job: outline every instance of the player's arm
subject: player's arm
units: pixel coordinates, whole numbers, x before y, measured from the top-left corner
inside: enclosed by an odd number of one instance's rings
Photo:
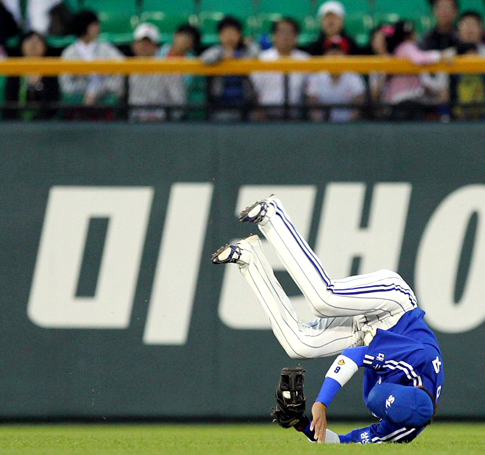
[[[313,419],[310,426],[303,432],[311,439],[321,442],[325,441],[327,425],[326,412],[335,397],[339,391],[351,378],[364,363],[364,357],[368,350],[367,346],[346,349],[335,360],[327,372],[325,379],[319,394],[312,408],[312,415]]]

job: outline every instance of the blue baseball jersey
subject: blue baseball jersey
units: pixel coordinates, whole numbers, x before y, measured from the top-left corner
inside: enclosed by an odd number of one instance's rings
[[[423,387],[434,397],[435,407],[439,402],[442,391],[444,380],[443,360],[438,342],[434,334],[424,321],[425,312],[420,309],[415,309],[404,314],[398,323],[389,330],[377,330],[376,335],[364,354],[361,366],[365,367],[363,390],[364,399],[367,405],[369,394],[373,387],[382,383],[388,383],[416,387]],[[414,428],[398,426],[391,422],[382,419],[379,424],[356,430],[346,435],[340,436],[341,442],[381,443],[386,442],[408,442],[415,438],[425,427]]]

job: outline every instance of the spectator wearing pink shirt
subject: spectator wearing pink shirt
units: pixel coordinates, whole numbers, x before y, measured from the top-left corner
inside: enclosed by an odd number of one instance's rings
[[[396,107],[397,119],[418,119],[424,116],[423,104],[426,96],[433,95],[433,91],[441,89],[443,87],[438,87],[432,82],[428,82],[429,78],[422,77],[421,75],[397,75],[389,78],[384,88],[384,101],[387,103]],[[388,36],[387,42],[389,54],[399,58],[410,59],[415,65],[429,65],[444,61],[451,62],[455,54],[455,50],[449,49],[442,51],[433,50],[427,51],[422,50],[417,46],[414,24],[408,21],[400,21],[392,26],[393,30]]]

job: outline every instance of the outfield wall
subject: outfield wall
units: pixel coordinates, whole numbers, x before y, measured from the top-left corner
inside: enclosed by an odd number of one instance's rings
[[[235,267],[214,267],[209,263],[210,253],[226,241],[247,235],[252,229],[237,222],[236,212],[256,199],[277,191],[296,223],[321,258],[330,275],[336,278],[383,268],[397,269],[413,287],[442,345],[446,376],[440,412],[444,416],[485,418],[485,358],[482,351],[485,341],[485,171],[484,128],[481,124],[425,125],[263,125],[217,126],[204,125],[46,124],[23,125],[0,123],[0,418],[209,418],[263,418],[269,413],[280,368],[301,363],[307,370],[307,396],[315,398],[331,359],[299,362],[288,358],[273,336],[262,310]],[[356,376],[335,401],[332,416],[362,418],[368,415],[361,397],[361,379]],[[310,317],[306,305],[270,249],[269,258],[303,318]]]

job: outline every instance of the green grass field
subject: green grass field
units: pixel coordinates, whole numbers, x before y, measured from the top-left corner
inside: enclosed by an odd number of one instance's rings
[[[188,454],[227,455],[235,454],[248,455],[269,455],[331,453],[345,454],[360,453],[413,454],[466,455],[485,454],[485,424],[434,424],[427,428],[411,445],[357,445],[327,446],[308,443],[303,437],[293,430],[283,430],[275,425],[129,425],[68,426],[63,425],[41,426],[0,426],[0,454],[17,455],[38,455],[93,454],[100,455],[123,454],[152,455],[184,455]],[[339,432],[346,432],[356,427],[347,425],[336,425],[331,428]]]

